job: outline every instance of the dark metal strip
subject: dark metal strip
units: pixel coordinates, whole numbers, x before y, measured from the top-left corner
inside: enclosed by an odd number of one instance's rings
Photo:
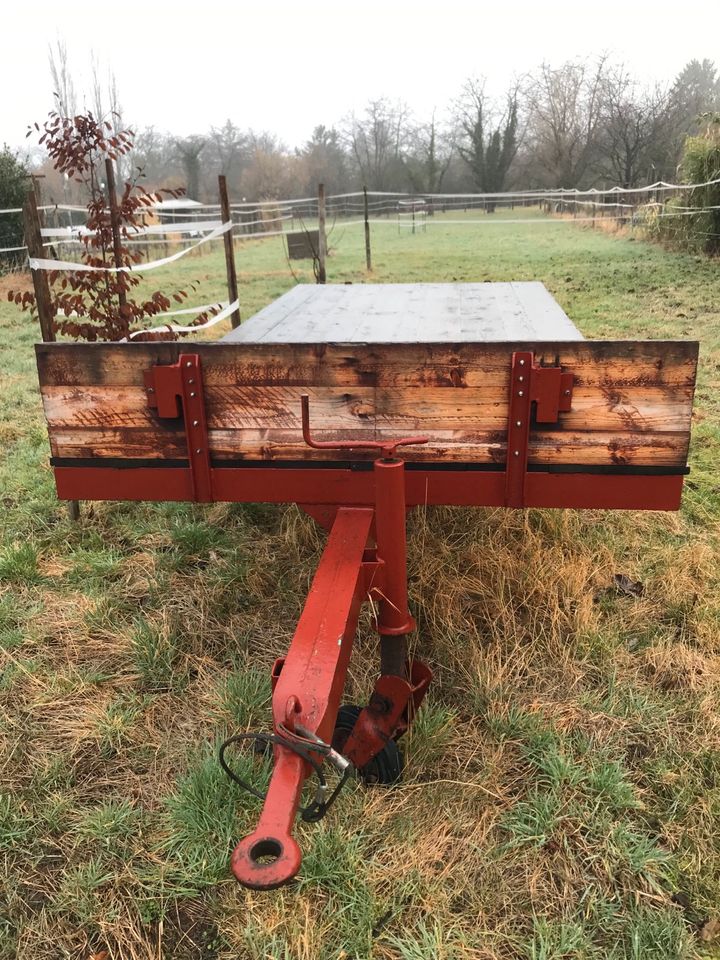
[[[551,465],[541,464],[529,464],[526,470],[530,473],[611,475],[626,476],[686,476],[691,472],[689,467],[614,464],[602,465],[564,464]],[[305,460],[299,461],[277,460],[273,461],[217,459],[211,461],[212,469],[242,469],[313,470],[344,469],[354,473],[372,471],[373,461],[321,461]],[[188,461],[183,459],[74,458],[50,457],[50,465],[55,467],[134,469],[188,468]],[[505,463],[443,462],[419,462],[406,462],[405,469],[409,472],[462,472],[497,473],[505,471]]]

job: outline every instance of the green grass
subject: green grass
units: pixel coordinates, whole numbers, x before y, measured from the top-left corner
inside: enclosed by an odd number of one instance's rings
[[[294,506],[116,503],[84,505],[80,524],[72,524],[55,496],[32,351],[36,332],[26,316],[0,301],[0,498],[0,764],[0,960],[85,957],[108,949],[113,960],[267,960],[563,960],[667,960],[720,955],[717,943],[698,936],[720,903],[720,480],[720,273],[717,262],[670,252],[635,237],[561,223],[514,225],[501,213],[485,225],[443,225],[440,215],[422,233],[398,235],[394,220],[373,226],[373,276],[365,274],[362,230],[334,225],[328,271],[331,282],[542,280],[586,336],[614,338],[698,337],[702,344],[689,478],[680,515],[439,509],[411,515],[409,565],[419,642],[437,677],[407,742],[404,783],[375,793],[352,783],[321,825],[297,825],[305,862],[297,885],[262,895],[240,890],[228,876],[229,850],[254,824],[259,805],[225,778],[216,761],[217,745],[228,733],[269,727],[269,668],[289,643],[324,538]],[[293,285],[280,239],[237,245],[243,316],[247,317]],[[175,289],[198,280],[197,303],[224,298],[221,249],[180,260],[169,273],[148,274],[144,289]],[[364,620],[351,666],[347,700],[361,703],[373,676],[376,639]],[[233,758],[242,774],[261,785],[269,774],[268,760],[245,750]],[[644,582],[643,597],[620,596],[608,589],[616,572]],[[312,281],[309,266],[293,264],[301,279]]]

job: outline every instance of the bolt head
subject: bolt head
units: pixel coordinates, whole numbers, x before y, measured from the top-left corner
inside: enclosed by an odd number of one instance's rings
[[[518,393],[518,397],[522,397],[524,396],[524,392],[521,390],[519,390]]]
[[[147,392],[152,394],[153,392],[154,394],[155,390],[153,387],[148,387],[147,390]]]
[[[193,367],[192,366],[192,362],[191,361],[187,361],[186,363],[186,367],[189,368]]]
[[[522,422],[521,420],[517,420],[516,423],[516,427],[518,427],[518,428],[522,426]]]
[[[194,378],[189,378],[188,381],[189,384],[194,384]]]
[[[524,382],[524,376],[520,375],[518,378],[518,382]]]
[[[570,389],[566,389],[564,392],[565,397],[566,396],[570,396],[571,395],[571,391]]]
[[[199,426],[199,422],[198,420],[194,420],[192,423],[193,427],[197,427]]]
[[[519,457],[520,453],[519,450],[515,450],[514,452],[514,456],[517,457]]]
[[[199,455],[200,454],[202,453],[202,449],[201,448],[197,448],[195,452]]]
[[[196,397],[196,394],[193,390],[190,394],[191,399],[192,398]]]
[[[519,361],[519,365],[522,366],[526,365],[525,364],[525,360],[524,359],[520,359]]]

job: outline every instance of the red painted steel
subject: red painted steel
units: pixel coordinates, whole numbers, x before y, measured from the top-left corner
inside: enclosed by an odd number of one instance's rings
[[[525,480],[527,472],[528,446],[530,433],[531,397],[529,385],[530,372],[533,360],[533,354],[529,352],[518,352],[513,354],[511,367],[506,464],[506,480],[504,505],[515,508],[522,507],[525,501]]]
[[[528,351],[513,352],[511,366],[506,465],[505,506],[519,508],[526,505],[525,489],[527,474],[529,439],[534,404],[535,421],[539,423],[556,423],[561,412],[568,412],[571,408],[573,374],[563,373],[560,367],[542,367],[535,364],[533,352]]]
[[[406,528],[405,465],[401,459],[379,459],[374,462],[375,494],[375,520],[377,557],[383,568],[382,587],[376,586],[371,589],[371,595],[378,600],[377,630],[380,634],[386,636],[403,636],[415,629],[415,622],[408,609],[406,562]]]
[[[410,704],[419,703],[430,681],[432,673],[419,661],[415,669],[422,682],[409,682],[405,677],[405,635],[416,626],[408,608],[406,558],[406,518],[404,461],[386,458],[373,462],[375,509],[339,507],[330,535],[287,656],[273,668],[273,714],[275,734],[303,729],[331,744],[361,602],[369,595],[378,600],[377,627],[384,643],[397,644],[401,655],[400,676],[380,676],[369,706],[362,711],[350,738],[350,761],[364,767],[396,732],[404,730],[410,721]],[[231,859],[232,872],[241,884],[256,889],[272,889],[289,881],[298,872],[302,855],[291,833],[304,781],[310,772],[308,763],[289,760],[290,747],[275,745],[275,766],[258,827],[237,845]],[[304,433],[309,433],[307,401],[303,404]],[[327,514],[319,507],[321,519],[327,520]],[[371,547],[373,529],[376,547]]]
[[[360,770],[384,748],[388,740],[402,735],[410,724],[426,693],[432,678],[432,673],[426,665],[417,659],[407,666],[408,680],[402,677],[384,674],[378,678],[368,705],[361,712],[352,731],[343,746],[343,754]]]
[[[255,468],[212,468],[213,495],[216,502],[297,503],[304,505],[374,505],[374,480],[372,472],[337,468],[319,469],[279,468],[270,465]],[[528,472],[525,482],[524,507],[588,509],[679,510],[684,475]],[[58,495],[63,500],[193,501],[192,479],[189,469],[181,467],[79,467],[57,466],[54,471]],[[506,471],[449,470],[405,470],[407,505],[503,506],[505,502]]]
[[[180,354],[177,363],[168,365],[155,365],[143,374],[150,407],[156,409],[160,418],[177,418],[180,414],[179,402],[183,417],[194,502],[213,502],[212,475],[201,361],[198,354]]]
[[[363,560],[373,518],[373,510],[360,508],[340,508],[331,531],[291,645],[276,681],[273,696],[273,720],[276,734],[283,726],[293,731],[298,724],[328,744],[332,739],[359,613],[366,587]],[[303,784],[309,773],[309,765],[287,748],[276,744],[273,775],[257,828],[237,845],[231,859],[232,872],[243,885],[257,889],[269,889],[282,885],[294,877],[301,864],[300,849],[291,834]]]
[[[313,439],[310,432],[309,409],[309,395],[301,395],[301,415],[303,439],[308,446],[314,449],[346,451],[369,450],[376,450],[380,451],[382,458],[389,460],[395,457],[397,447],[426,444],[430,438],[423,436],[417,436],[385,441],[360,440],[340,441],[320,441]]]

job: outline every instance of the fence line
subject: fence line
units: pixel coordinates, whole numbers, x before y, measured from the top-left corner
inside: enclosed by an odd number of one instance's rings
[[[449,193],[421,192],[413,194],[405,191],[392,191],[368,190],[368,197],[409,198],[410,202],[420,202],[424,200],[447,200],[451,198],[473,200],[480,202],[488,201],[539,200],[552,200],[618,194],[633,194],[691,190],[720,184],[720,177],[703,182],[687,184],[674,184],[662,181],[640,187],[625,187],[615,186],[601,189],[594,187],[583,190],[572,188],[537,188],[532,190],[465,193]],[[317,203],[317,197],[281,199],[235,202],[230,205],[232,210],[245,210],[266,207],[291,207],[296,205]],[[197,204],[188,209],[165,209],[157,204],[148,206],[146,210],[154,210],[164,216],[196,216],[200,210],[219,210],[219,204]],[[77,205],[57,203],[40,206],[39,210],[52,211],[85,212],[85,208]],[[361,190],[347,193],[327,195],[327,201],[339,200],[362,199],[364,195]],[[21,208],[0,209],[0,214],[15,214],[23,212]]]
[[[719,177],[701,183],[677,184],[660,181],[641,187],[576,190],[567,188],[477,193],[430,193],[414,195],[402,192],[368,191],[368,212],[371,222],[377,224],[392,223],[402,227],[411,225],[407,221],[417,218],[423,225],[444,223],[449,225],[550,223],[565,222],[563,217],[493,217],[454,219],[435,216],[456,210],[493,212],[501,207],[546,205],[548,215],[552,204],[558,207],[554,212],[562,214],[570,207],[573,211],[572,221],[578,223],[595,221],[595,215],[577,216],[582,211],[616,211],[618,219],[634,221],[634,212],[642,207],[653,208],[653,218],[660,218],[699,215],[716,207],[681,207],[666,211],[659,197],[674,193],[685,193],[720,183]],[[305,228],[304,219],[314,220],[317,215],[317,197],[242,202],[230,204],[232,224],[223,229],[232,229],[234,238],[260,239],[286,234],[286,225],[299,218],[301,228]],[[223,224],[218,220],[207,220],[208,212],[219,210],[219,204],[201,204],[188,209],[166,210],[158,206],[146,208],[161,216],[183,217],[181,221],[142,225],[126,235],[125,242],[130,246],[149,246],[168,242],[144,238],[156,235],[167,237],[176,234],[204,234],[197,242],[183,248],[172,256],[132,268],[149,270],[176,259],[200,244],[217,238],[215,231]],[[327,215],[349,228],[365,223],[357,216],[364,211],[364,194],[355,191],[327,196]],[[42,227],[42,237],[54,239],[43,246],[77,244],[79,238],[90,234],[84,226]],[[39,208],[47,212],[86,212],[85,208],[71,204],[46,204]],[[20,253],[27,248],[23,244],[0,248],[0,253]],[[73,263],[73,266],[47,266],[42,269],[101,269]],[[36,260],[30,265],[36,270],[41,263],[65,264],[65,261]],[[254,212],[256,216],[253,220],[236,220],[235,216]],[[0,209],[0,214],[16,214],[22,212],[20,208]],[[264,211],[277,212],[276,216],[257,216]],[[268,225],[279,225],[281,229],[267,230]],[[647,194],[647,202],[643,203],[637,198]],[[623,202],[631,196],[635,202]]]

